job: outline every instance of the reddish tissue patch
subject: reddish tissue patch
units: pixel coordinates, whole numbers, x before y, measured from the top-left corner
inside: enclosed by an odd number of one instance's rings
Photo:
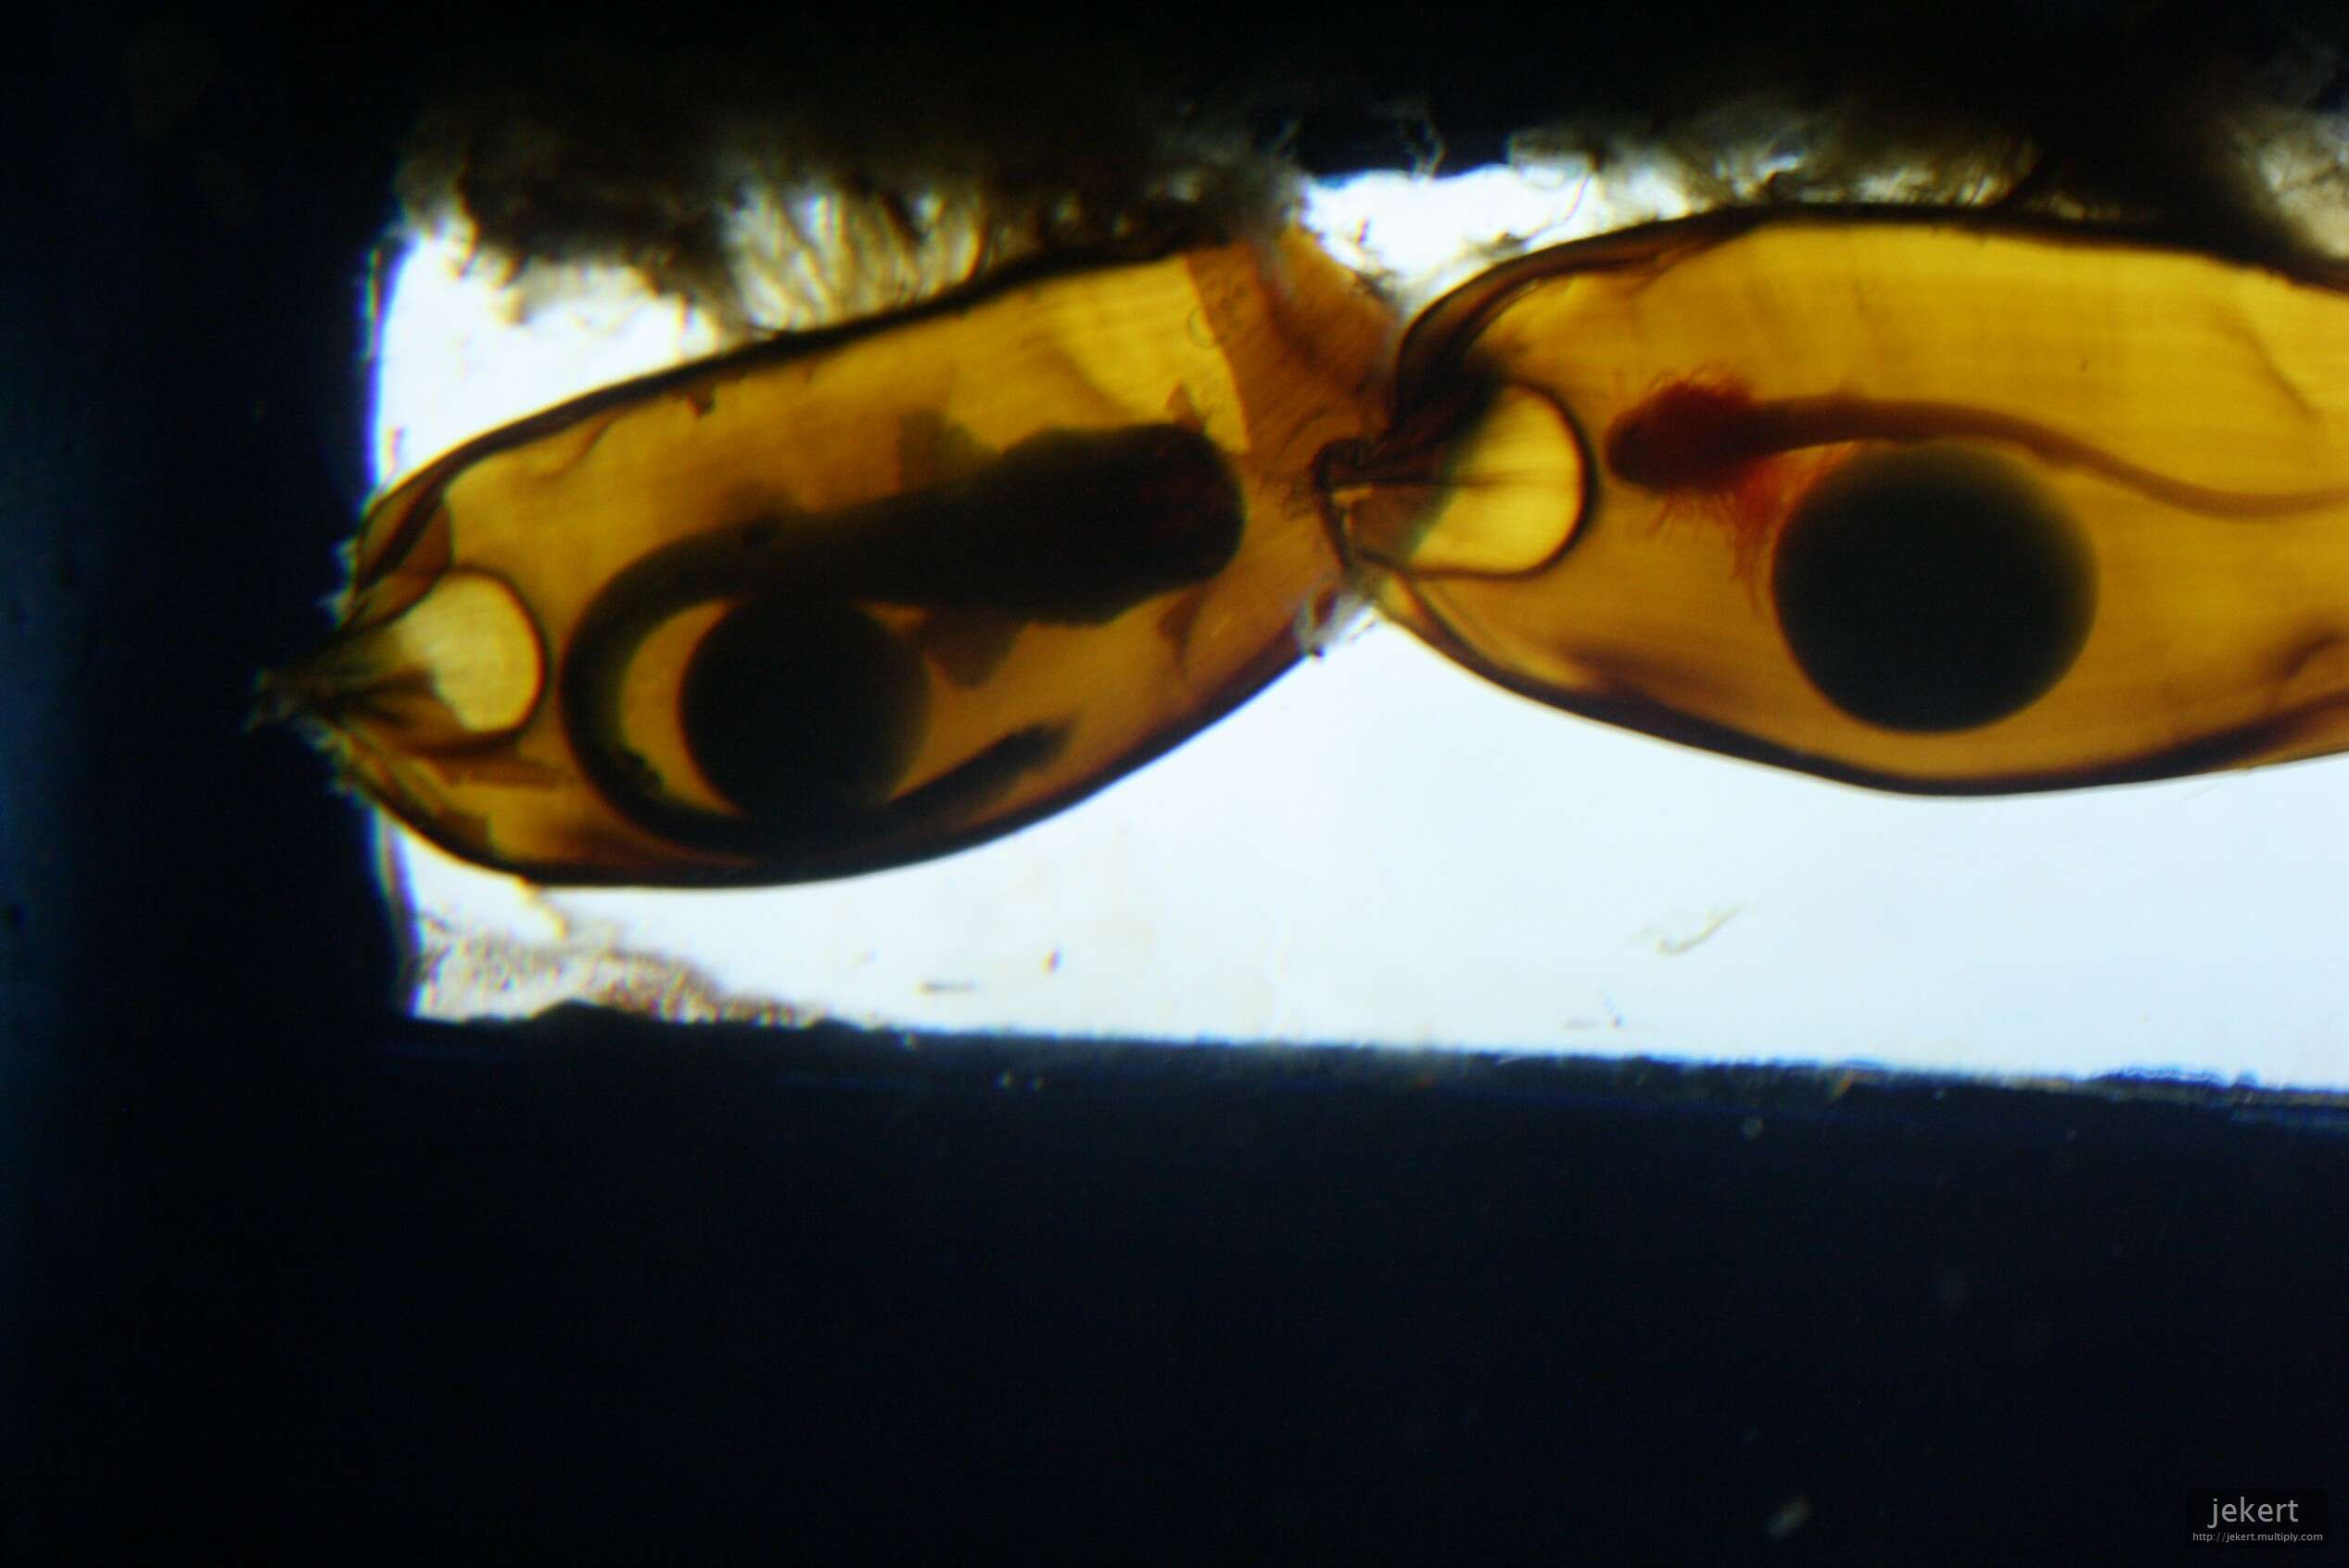
[[[1607,467],[1617,477],[1668,499],[1657,521],[1670,521],[1684,503],[1694,503],[1730,537],[1735,577],[1757,587],[1769,549],[1800,498],[1841,455],[1800,450],[1771,407],[1758,404],[1742,384],[1727,378],[1674,381],[1619,416],[1606,432],[1604,455]]]
[[[1660,494],[1691,490],[1720,491],[1734,487],[1751,463],[1768,453],[1757,426],[1757,404],[1739,383],[1690,381],[1672,383],[1621,414],[1610,427],[1606,439],[1606,462],[1619,477]]]

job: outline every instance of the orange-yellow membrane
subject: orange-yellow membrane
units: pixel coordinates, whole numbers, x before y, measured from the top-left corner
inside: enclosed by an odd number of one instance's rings
[[[2328,283],[2095,233],[1997,226],[1974,218],[1840,212],[1713,215],[1568,245],[1504,266],[1449,296],[1416,321],[1403,349],[1391,436],[1329,465],[1335,520],[1352,555],[1388,572],[1380,603],[1437,647],[1505,685],[1559,706],[1722,751],[1873,785],[1934,792],[2080,786],[2304,756],[2349,747],[2349,296]]]
[[[779,341],[581,398],[467,444],[383,496],[367,513],[336,639],[307,665],[271,677],[275,701],[316,720],[350,779],[406,822],[458,855],[546,880],[713,885],[833,876],[921,858],[1006,830],[1098,787],[1219,714],[1294,661],[1298,611],[1336,581],[1336,563],[1310,474],[1318,451],[1368,431],[1386,313],[1311,244],[1290,236],[1033,279],[861,328]]]

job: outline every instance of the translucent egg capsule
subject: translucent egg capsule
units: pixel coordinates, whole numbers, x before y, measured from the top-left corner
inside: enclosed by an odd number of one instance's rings
[[[1295,236],[1039,277],[857,328],[782,340],[592,395],[470,442],[395,487],[368,511],[334,639],[309,663],[264,680],[269,705],[305,716],[359,789],[451,853],[545,881],[717,884],[831,877],[922,858],[1005,831],[1088,792],[1211,721],[1295,660],[1298,607],[1332,589],[1339,573],[1311,477],[1315,454],[1369,431],[1388,317],[1350,275]]]
[[[1972,214],[1722,213],[1570,244],[1496,268],[1423,312],[1402,346],[1390,433],[1324,462],[1332,526],[1346,555],[1383,577],[1379,604],[1439,649],[1509,688],[1568,710],[1719,751],[1877,787],[1942,792],[2056,789],[2306,756],[2349,747],[2349,297],[2334,284],[2087,230],[1997,225]]]

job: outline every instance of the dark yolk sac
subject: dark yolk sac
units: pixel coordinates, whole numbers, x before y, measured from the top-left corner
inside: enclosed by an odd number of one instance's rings
[[[2094,623],[2097,596],[2094,555],[2067,512],[2014,461],[1982,449],[1944,443],[1897,449],[1852,461],[1809,492],[1788,523],[1775,552],[1771,587],[1778,624],[1795,660],[1822,695],[1856,718],[1891,729],[1922,732],[1960,731],[1988,724],[2030,706],[2069,673]]]

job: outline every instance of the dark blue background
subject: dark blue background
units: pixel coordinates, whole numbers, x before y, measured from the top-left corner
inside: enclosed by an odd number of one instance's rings
[[[665,1029],[578,1013],[499,1031],[425,1028],[391,1014],[392,957],[356,814],[291,738],[240,732],[252,671],[307,642],[363,485],[357,309],[401,136],[432,85],[517,69],[535,35],[362,12],[286,33],[231,17],[80,12],[20,29],[0,117],[0,1558],[56,1562],[868,1559],[1725,1562],[2155,1561],[2175,1549],[2178,1498],[2191,1487],[2349,1486],[2349,1148],[2339,1116],[2230,1101],[1857,1085],[1764,1074],[1419,1060],[1331,1052],[1210,1053]],[[1335,169],[1397,158],[1387,95],[1421,90],[1461,159],[1568,104],[1620,107],[1758,74],[1829,84],[1860,63],[2076,132],[2083,161],[2109,160],[2130,95],[2212,41],[2165,6],[1763,13],[1665,6],[1510,29],[1415,13],[1221,28],[1192,9],[1111,44],[964,16],[937,35],[977,81],[1045,81],[1118,66],[1292,94],[1306,157]],[[140,120],[132,85],[158,49],[212,61],[178,113]],[[777,24],[869,66],[921,17],[892,12],[844,42],[822,17]],[[1797,1497],[1809,1518],[1780,1541],[1765,1526]]]

